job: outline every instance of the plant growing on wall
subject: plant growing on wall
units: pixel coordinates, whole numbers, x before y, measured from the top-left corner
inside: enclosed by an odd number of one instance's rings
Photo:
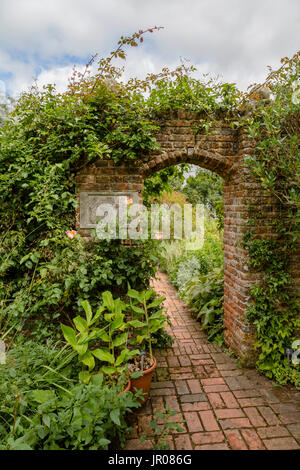
[[[256,328],[256,346],[259,353],[258,366],[263,373],[281,383],[291,382],[300,387],[300,369],[285,358],[285,352],[299,335],[300,322],[299,315],[299,297],[295,291],[290,270],[291,257],[299,247],[300,221],[300,175],[299,171],[300,155],[299,151],[300,135],[299,113],[300,109],[300,101],[295,98],[295,91],[299,86],[300,52],[291,57],[282,59],[282,66],[278,71],[270,74],[265,84],[273,94],[273,100],[258,102],[246,120],[249,135],[256,140],[255,153],[247,158],[248,169],[269,195],[277,201],[277,212],[273,218],[272,227],[277,235],[271,238],[257,236],[257,228],[262,222],[262,216],[255,207],[249,207],[249,229],[244,236],[244,246],[248,251],[253,269],[262,273],[262,281],[251,289],[253,303],[248,310],[248,316]]]

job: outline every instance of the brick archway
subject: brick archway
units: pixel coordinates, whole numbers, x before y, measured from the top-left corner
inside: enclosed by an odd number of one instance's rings
[[[217,173],[224,178],[224,322],[226,329],[225,336],[226,342],[231,349],[248,364],[253,363],[254,354],[253,341],[253,329],[246,319],[246,310],[250,302],[249,291],[253,284],[261,276],[250,269],[247,251],[242,248],[243,233],[247,230],[248,210],[249,204],[258,206],[265,217],[257,235],[258,237],[272,234],[271,224],[277,204],[271,197],[264,194],[259,184],[253,180],[244,164],[245,157],[253,151],[254,143],[243,130],[234,130],[223,116],[212,123],[209,135],[200,131],[203,116],[185,111],[179,111],[159,118],[160,129],[156,136],[161,146],[161,151],[149,156],[143,157],[131,164],[115,164],[109,160],[100,160],[91,166],[84,168],[77,176],[78,192],[99,192],[103,195],[121,191],[136,191],[141,199],[143,184],[146,177],[163,168],[181,163],[193,163]],[[78,217],[77,228],[83,236],[89,236],[89,230],[81,226]]]

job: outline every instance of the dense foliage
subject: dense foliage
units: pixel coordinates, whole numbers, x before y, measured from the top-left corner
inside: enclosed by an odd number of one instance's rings
[[[222,228],[223,226],[223,182],[220,176],[208,170],[202,168],[198,168],[195,175],[189,176],[186,181],[181,190],[187,197],[188,202],[194,205],[197,204],[204,204],[210,212],[212,216],[217,218],[219,227]]]
[[[300,52],[293,57],[282,59],[282,66],[277,73],[272,72],[265,83],[273,94],[273,99],[256,105],[247,121],[249,135],[256,140],[255,154],[248,157],[247,164],[252,174],[265,190],[267,195],[272,196],[277,204],[276,214],[272,214],[272,229],[277,235],[271,238],[260,237],[258,228],[263,221],[262,216],[255,207],[249,207],[249,228],[244,237],[244,245],[249,251],[251,265],[257,271],[262,273],[262,282],[253,287],[251,293],[254,303],[248,310],[249,318],[256,327],[257,335],[256,345],[259,351],[258,364],[259,369],[280,383],[291,382],[300,387],[300,374],[299,365],[290,363],[284,356],[286,348],[290,348],[299,335],[300,322],[299,313],[299,297],[295,291],[292,277],[290,273],[292,256],[299,247],[300,219],[300,154],[299,149],[300,137],[299,94]]]
[[[126,434],[130,429],[126,423],[125,418],[128,412],[140,405],[130,392],[120,393],[120,387],[113,384],[107,385],[103,383],[103,374],[94,375],[89,384],[78,383],[77,377],[78,369],[77,363],[74,359],[74,355],[70,349],[63,349],[49,341],[46,345],[40,345],[33,341],[25,341],[18,344],[8,355],[7,363],[0,366],[0,450],[56,450],[63,449],[76,450],[107,449],[113,443],[120,445],[124,444]]]

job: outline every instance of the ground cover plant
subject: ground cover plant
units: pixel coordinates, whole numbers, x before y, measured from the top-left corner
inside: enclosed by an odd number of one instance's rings
[[[124,444],[126,434],[130,429],[125,419],[128,412],[138,407],[138,403],[134,396],[129,392],[121,394],[120,386],[112,384],[103,384],[103,374],[94,375],[89,384],[80,383],[77,376],[78,372],[78,365],[73,353],[69,348],[62,350],[61,346],[50,342],[42,346],[31,340],[23,340],[11,350],[8,355],[6,364],[0,367],[0,450],[25,450],[94,449],[103,450],[108,449],[110,444],[118,440],[120,445]]]

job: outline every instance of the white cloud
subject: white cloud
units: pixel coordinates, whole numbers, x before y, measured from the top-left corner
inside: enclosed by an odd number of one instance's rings
[[[6,81],[7,88],[16,93],[28,86],[37,74],[41,83],[54,80],[62,90],[72,68],[74,57],[81,62],[93,53],[107,54],[114,46],[120,35],[156,25],[164,26],[164,30],[148,35],[141,48],[131,50],[128,55],[126,76],[151,72],[158,72],[162,66],[176,66],[180,57],[189,58],[199,69],[199,73],[206,72],[222,75],[225,80],[237,82],[243,88],[253,81],[262,81],[267,72],[267,65],[278,68],[282,56],[292,55],[299,47],[300,6],[298,0],[252,0],[248,2],[239,0],[52,0],[47,2],[39,0],[0,0],[0,75],[11,72],[12,78]]]

